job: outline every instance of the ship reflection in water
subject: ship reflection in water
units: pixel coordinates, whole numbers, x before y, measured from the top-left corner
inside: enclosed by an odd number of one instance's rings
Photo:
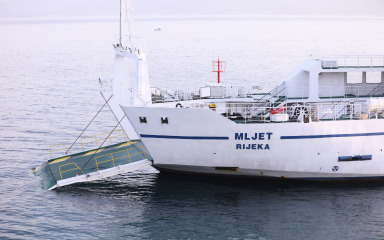
[[[65,199],[65,202],[84,202],[84,211],[89,210],[91,217],[100,216],[106,219],[104,228],[110,229],[107,236],[118,237],[141,237],[153,239],[175,238],[180,239],[205,239],[209,238],[220,239],[279,239],[283,236],[287,239],[358,239],[384,235],[379,219],[384,217],[380,202],[384,200],[382,193],[384,186],[383,182],[340,182],[336,183],[287,181],[240,178],[214,178],[206,176],[195,176],[164,173],[145,173],[141,174],[129,174],[106,181],[91,183],[84,183],[55,190],[60,198]]]

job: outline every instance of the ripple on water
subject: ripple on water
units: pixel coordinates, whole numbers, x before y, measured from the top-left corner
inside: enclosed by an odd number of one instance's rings
[[[98,92],[99,87],[97,79],[101,76],[112,76],[113,53],[111,36],[117,30],[115,21],[71,22],[62,21],[54,23],[1,24],[0,59],[2,87],[0,97],[0,238],[23,239],[116,239],[359,239],[383,239],[384,205],[383,183],[347,184],[330,184],[278,182],[188,177],[160,174],[152,168],[103,180],[60,188],[54,191],[44,191],[30,170],[50,158],[49,146],[58,143],[70,145],[104,103]],[[383,52],[384,35],[376,29],[383,29],[383,20],[344,20],[288,19],[271,20],[259,19],[237,20],[229,19],[198,21],[136,21],[138,33],[144,36],[151,51],[148,57],[151,85],[165,89],[192,89],[217,80],[211,70],[211,63],[218,55],[227,62],[227,72],[222,76],[225,83],[239,85],[261,85],[266,92],[280,82],[311,53],[338,55],[353,52]],[[100,118],[88,133],[109,131],[117,124],[114,117],[103,111]],[[167,31],[153,32],[154,26],[160,26]]]

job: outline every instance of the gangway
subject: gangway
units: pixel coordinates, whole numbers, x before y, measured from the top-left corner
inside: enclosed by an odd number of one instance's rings
[[[57,158],[51,159],[41,165],[32,171],[37,175],[41,177],[43,188],[50,190],[63,186],[81,182],[85,182],[97,180],[116,175],[125,173],[150,164],[152,159],[149,155],[141,141],[129,141],[107,146]]]

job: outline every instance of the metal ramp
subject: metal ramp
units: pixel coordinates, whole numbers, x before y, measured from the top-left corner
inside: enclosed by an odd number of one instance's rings
[[[141,141],[131,141],[129,142],[124,142],[74,154],[49,160],[32,171],[37,175],[41,177],[42,184],[44,189],[51,190],[55,188],[80,182],[84,182],[96,180],[128,172],[143,166],[149,165],[152,160]]]

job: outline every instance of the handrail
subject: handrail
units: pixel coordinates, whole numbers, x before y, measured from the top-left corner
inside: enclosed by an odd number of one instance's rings
[[[51,158],[53,158],[53,154],[51,153],[57,152],[63,150],[67,150],[65,155],[69,152],[71,154],[70,150],[65,145],[61,143],[57,143],[59,144],[50,145],[49,147],[49,151],[50,151]],[[51,150],[52,146],[53,147],[55,146],[63,146],[63,148],[57,149],[55,150]]]
[[[358,98],[370,96],[380,96],[384,95],[384,84],[382,83],[371,83],[363,84],[358,83],[354,84],[350,84],[343,86],[320,86],[319,89],[319,97],[321,98],[325,98],[340,97],[347,98],[351,96],[349,95],[353,95],[353,98]]]
[[[331,109],[332,111],[337,105],[338,104],[334,105]],[[321,117],[323,118],[328,114],[326,113]],[[340,100],[336,103],[340,103],[343,101],[341,100]]]
[[[380,89],[381,91],[384,87],[384,84],[379,84],[376,86],[377,87],[373,89],[369,94],[370,96],[374,95],[375,92],[379,92]]]
[[[129,163],[133,162],[131,160],[132,156],[139,154],[144,154],[144,158],[147,158],[146,152],[144,146],[138,146],[136,147],[135,147],[123,150],[117,151],[99,156],[95,158],[95,162],[97,170],[98,172],[99,170],[99,166],[100,164],[112,161],[114,168],[116,165],[116,161],[120,159],[127,158],[129,158]],[[60,174],[60,179],[62,180],[63,179],[63,175],[64,173],[77,170],[73,176],[74,178],[80,172],[84,173],[85,174],[84,170],[79,167],[75,162],[70,162],[72,163],[68,163],[60,165],[58,169]],[[127,153],[122,156],[116,155],[123,152]],[[133,148],[134,149],[140,149],[136,152],[132,153]],[[109,155],[109,158],[105,159],[99,159],[104,157]],[[52,175],[54,178],[53,174]]]
[[[383,67],[384,69],[384,55],[336,55],[332,56],[322,56],[312,57],[312,59],[315,59],[323,61],[337,61],[337,67],[335,68],[343,68],[356,67],[358,68],[367,67],[371,68],[376,67]]]
[[[282,102],[280,105],[276,106],[271,103],[263,105],[253,103],[233,103],[229,104],[224,108],[219,108],[213,109],[219,114],[231,120],[241,123],[271,122],[271,111],[281,106],[285,107],[277,114],[288,114],[288,120],[281,121],[283,122],[295,121],[301,114],[305,114],[306,117],[310,116],[314,121],[347,119],[344,117],[348,115],[348,119],[361,119],[371,118],[370,112],[365,112],[364,103],[352,103],[349,101],[339,101],[335,103],[305,103],[299,102],[295,103],[289,102]],[[350,110],[346,111],[349,106]]]
[[[86,137],[82,137],[81,139],[82,149],[84,149],[84,145],[92,143],[95,143],[98,148],[98,143],[103,141],[105,140],[109,140],[112,145],[112,139],[115,138],[123,137],[126,142],[127,140],[127,138],[124,131],[121,129],[120,129],[112,132],[112,133],[121,132],[121,133],[113,135],[110,132],[101,133]],[[111,134],[109,137],[97,138],[100,136],[104,135],[104,136],[108,134]],[[89,139],[93,139],[89,141],[85,141]]]
[[[143,146],[139,146],[137,147],[131,148],[106,154],[99,156],[95,158],[95,163],[98,171],[99,169],[99,164],[112,161],[114,167],[115,165],[115,160],[116,160],[128,157],[129,158],[129,162],[131,162],[131,156],[136,155],[142,153],[144,153],[144,157],[146,158],[146,154],[145,149]],[[136,153],[132,154],[129,153],[129,150],[135,149],[137,148],[141,148],[144,150]],[[123,152],[127,152],[127,155],[115,158],[114,159],[114,154],[120,153]],[[105,156],[109,156],[112,157],[108,160],[107,160],[100,162],[97,161],[98,158],[105,157]]]

